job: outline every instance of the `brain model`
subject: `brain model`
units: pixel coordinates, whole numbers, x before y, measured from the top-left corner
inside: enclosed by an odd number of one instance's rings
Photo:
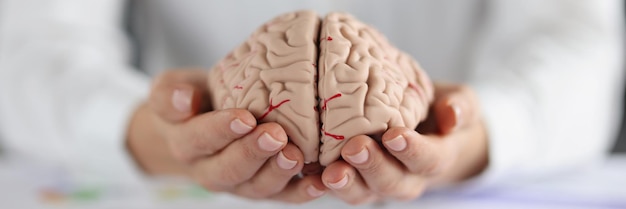
[[[229,54],[214,67],[209,74],[209,91],[212,96],[213,109],[242,108],[248,109],[261,122],[276,122],[282,125],[290,139],[301,149],[307,162],[319,162],[323,165],[327,165],[339,158],[342,145],[353,136],[364,134],[371,135],[379,135],[391,127],[405,127],[414,128],[425,118],[428,107],[433,97],[433,87],[428,77],[411,57],[395,48],[377,31],[347,14],[339,13],[331,13],[321,20],[316,13],[309,11],[300,11],[282,15],[265,24],[253,33],[248,40]]]

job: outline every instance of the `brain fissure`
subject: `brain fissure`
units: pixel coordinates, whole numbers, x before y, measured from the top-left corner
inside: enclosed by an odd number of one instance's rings
[[[341,146],[350,138],[361,134],[379,135],[391,127],[404,127],[415,128],[426,116],[429,105],[433,98],[433,89],[431,81],[415,60],[391,45],[381,33],[348,14],[342,13],[331,13],[321,19],[313,11],[299,11],[278,16],[261,26],[242,44],[231,52],[214,67],[209,74],[209,89],[213,109],[241,108],[248,109],[261,122],[276,122],[282,125],[290,139],[301,149],[307,162],[320,162],[323,166],[339,159]]]

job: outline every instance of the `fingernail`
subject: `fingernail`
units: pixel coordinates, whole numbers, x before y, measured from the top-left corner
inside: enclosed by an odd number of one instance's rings
[[[279,153],[277,159],[277,163],[280,168],[287,170],[294,168],[297,164],[298,162],[294,160],[291,160],[286,157],[282,151],[280,152]]]
[[[450,104],[450,108],[453,110],[455,117],[455,123],[453,129],[453,130],[459,128],[462,122],[462,118],[461,117],[462,111],[459,105],[455,103],[456,104]]]
[[[365,148],[361,150],[361,151],[354,155],[349,155],[345,157],[349,159],[348,160],[354,163],[359,164],[363,163],[367,161],[369,157],[369,153],[367,149]]]
[[[407,143],[403,135],[400,135],[391,140],[384,142],[387,147],[392,150],[397,152],[401,151],[405,149],[407,145]]]
[[[328,183],[331,188],[336,189],[340,189],[344,187],[345,187],[348,182],[348,178],[347,175],[343,175],[345,176],[340,180],[334,183]]]
[[[267,133],[265,133],[261,135],[258,140],[259,146],[262,150],[269,151],[276,151],[282,147],[283,144],[284,143],[275,139],[270,135]]]
[[[245,134],[252,130],[254,128],[244,123],[239,119],[237,118],[230,123],[230,127],[233,132],[239,134]]]
[[[189,112],[191,109],[192,96],[193,94],[192,90],[186,89],[177,89],[173,91],[172,99],[172,103],[175,109],[181,112]]]
[[[306,190],[309,195],[313,197],[317,197],[321,196],[325,194],[325,191],[318,190],[317,188],[312,185],[308,186]]]

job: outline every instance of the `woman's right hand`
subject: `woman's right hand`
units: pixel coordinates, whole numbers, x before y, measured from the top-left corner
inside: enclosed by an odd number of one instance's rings
[[[249,111],[242,109],[230,109],[213,111],[202,113],[203,107],[208,107],[207,72],[200,70],[176,70],[163,73],[156,79],[152,88],[149,101],[136,111],[129,126],[128,135],[128,147],[138,163],[146,173],[154,175],[181,175],[190,178],[210,191],[219,192],[227,192],[243,197],[257,199],[271,199],[288,202],[299,203],[310,201],[323,195],[326,189],[319,175],[312,175],[301,178],[293,177],[302,171],[304,163],[303,153],[293,144],[288,141],[286,133],[281,126],[275,123],[257,124],[255,118]]]

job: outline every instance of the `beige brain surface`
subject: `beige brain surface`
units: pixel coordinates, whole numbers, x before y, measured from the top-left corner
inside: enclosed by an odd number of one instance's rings
[[[309,11],[299,11],[280,16],[268,22],[252,34],[248,40],[229,54],[214,67],[209,74],[209,91],[212,96],[211,102],[214,109],[242,108],[247,109],[261,122],[276,122],[282,125],[290,139],[301,149],[307,162],[320,162],[323,166],[339,159],[341,146],[350,138],[359,135],[379,135],[391,127],[405,127],[414,128],[424,119],[433,96],[433,87],[428,77],[411,57],[390,45],[386,38],[373,28],[344,13],[331,13],[321,20],[316,13]]]

